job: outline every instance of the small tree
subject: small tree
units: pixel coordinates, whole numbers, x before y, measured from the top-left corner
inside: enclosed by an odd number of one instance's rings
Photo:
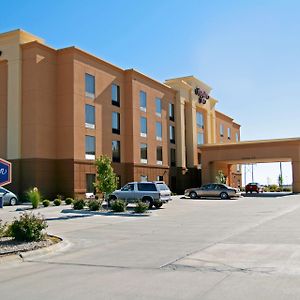
[[[98,192],[103,194],[103,198],[114,191],[117,187],[118,181],[118,179],[111,165],[111,160],[108,156],[104,155],[103,155],[98,158],[97,158],[95,163],[96,165],[97,173],[96,177],[96,181],[94,184],[95,187]]]
[[[278,177],[278,183],[280,191],[281,190],[283,185],[283,177],[280,173]]]
[[[217,183],[222,184],[226,184],[226,177],[221,169],[220,171],[219,169],[217,176],[216,174],[216,178],[215,178]]]

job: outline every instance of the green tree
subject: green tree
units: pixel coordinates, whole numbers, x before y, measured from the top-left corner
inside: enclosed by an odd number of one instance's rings
[[[217,183],[222,184],[226,184],[226,177],[221,169],[220,171],[219,169],[218,173],[215,178]]]
[[[97,191],[98,192],[102,194],[104,198],[115,190],[116,190],[118,182],[118,179],[111,165],[111,160],[108,156],[104,155],[102,155],[98,158],[97,158],[95,163],[97,172],[96,179],[96,183],[95,181],[94,185]]]

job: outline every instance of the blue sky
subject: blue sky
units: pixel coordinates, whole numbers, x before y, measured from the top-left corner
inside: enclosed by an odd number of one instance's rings
[[[299,20],[300,2],[295,0],[235,1],[156,0],[148,1],[62,1],[1,1],[1,9],[0,32],[21,28],[46,39],[46,43],[57,48],[75,45],[100,57],[124,68],[135,68],[144,73],[161,81],[168,78],[189,75],[194,75],[213,87],[213,96],[219,99],[218,109],[231,116],[242,125],[242,140],[249,140],[300,136],[299,106],[300,92],[299,86],[300,78],[300,24]]]

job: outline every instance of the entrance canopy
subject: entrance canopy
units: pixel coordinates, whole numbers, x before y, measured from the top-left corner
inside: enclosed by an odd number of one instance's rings
[[[300,138],[291,138],[289,139],[259,140],[255,141],[248,141],[224,144],[206,144],[201,147],[202,155],[202,180],[203,184],[213,182],[215,181],[215,177],[221,166],[223,168],[225,164],[230,171],[230,165],[237,164],[262,163],[271,162],[292,162],[293,182],[293,191],[296,193],[300,193]]]

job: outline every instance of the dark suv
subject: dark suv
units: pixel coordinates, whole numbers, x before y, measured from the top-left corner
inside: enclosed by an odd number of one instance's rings
[[[162,181],[154,181],[152,182],[131,182],[127,184],[119,190],[114,191],[109,198],[109,206],[112,200],[120,199],[124,200],[128,203],[134,203],[138,201],[141,201],[149,204],[150,209],[153,205],[157,208],[161,207],[165,203],[171,200],[171,192],[167,185]]]
[[[258,193],[262,193],[263,191],[263,187],[258,183],[250,183],[246,185],[245,190],[246,193],[250,192],[251,193],[255,192]]]

